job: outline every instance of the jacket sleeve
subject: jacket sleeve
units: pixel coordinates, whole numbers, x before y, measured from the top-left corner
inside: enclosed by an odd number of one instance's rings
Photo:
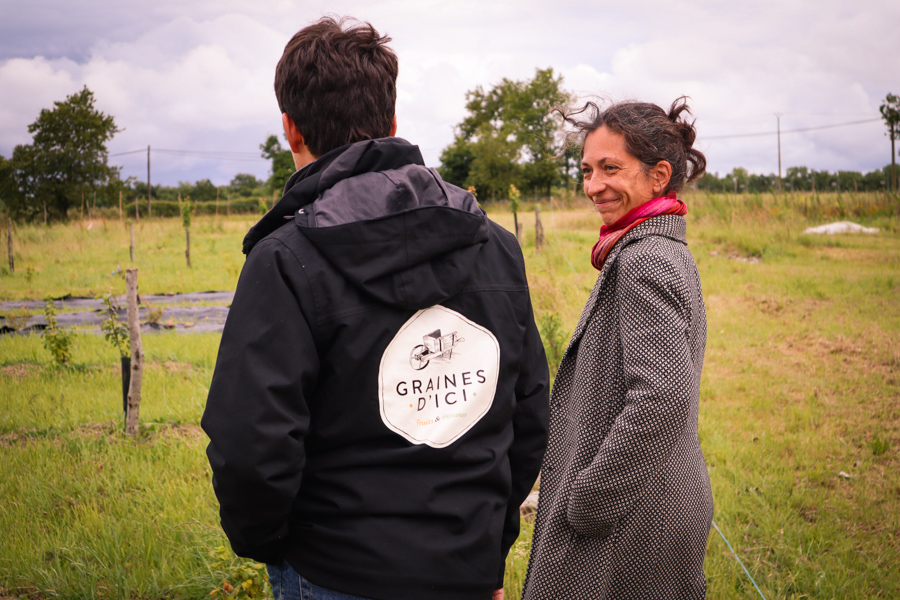
[[[549,375],[546,354],[535,322],[530,302],[519,374],[515,389],[516,407],[513,419],[514,441],[508,452],[512,481],[512,485],[501,542],[501,561],[497,589],[503,587],[506,556],[519,534],[520,516],[520,507],[530,492],[538,476],[543,456],[547,446],[549,423]]]
[[[693,393],[694,367],[687,334],[691,323],[689,292],[684,278],[670,259],[659,253],[630,253],[626,256],[623,251],[618,268],[616,295],[619,328],[608,335],[619,335],[621,340],[625,403],[591,464],[576,476],[567,509],[568,521],[577,532],[589,536],[603,537],[611,533],[615,522],[627,513],[642,494],[649,480],[658,474],[686,427]]]
[[[288,517],[292,503],[298,492],[305,462],[304,439],[309,427],[309,411],[306,400],[315,384],[318,360],[310,329],[299,304],[294,276],[304,277],[293,255],[277,240],[264,240],[253,249],[245,263],[225,326],[205,410],[201,423],[210,440],[207,453],[212,470],[214,490],[219,501],[222,526],[236,554],[266,563],[281,564],[288,533]]]

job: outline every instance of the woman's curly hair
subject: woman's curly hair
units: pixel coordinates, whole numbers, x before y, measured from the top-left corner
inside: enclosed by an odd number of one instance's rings
[[[681,115],[692,114],[687,104],[687,97],[683,96],[673,102],[668,114],[658,105],[646,102],[628,101],[613,103],[605,108],[590,101],[580,108],[573,110],[556,109],[562,117],[572,128],[569,141],[582,147],[588,134],[601,127],[624,136],[626,150],[640,161],[646,172],[663,160],[672,166],[672,175],[664,193],[681,191],[686,183],[690,183],[702,177],[706,169],[706,158],[702,153],[692,147],[696,138],[696,129],[693,121],[688,121]]]

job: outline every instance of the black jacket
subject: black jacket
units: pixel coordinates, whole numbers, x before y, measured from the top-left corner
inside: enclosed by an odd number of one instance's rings
[[[226,324],[202,424],[210,439],[208,452],[223,527],[237,554],[276,565],[285,560],[316,585],[374,599],[485,599],[502,584],[504,559],[518,532],[518,508],[536,479],[548,435],[548,375],[543,347],[534,322],[521,251],[513,236],[486,218],[471,194],[442,181],[435,171],[425,168],[417,148],[396,137],[352,144],[328,153],[292,176],[281,201],[247,234],[244,251],[249,253]]]

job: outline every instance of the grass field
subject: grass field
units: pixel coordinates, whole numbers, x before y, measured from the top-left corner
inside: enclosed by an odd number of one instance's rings
[[[900,598],[900,200],[882,195],[723,196],[688,194],[689,244],[700,269],[708,313],[709,333],[701,395],[701,440],[712,479],[717,523],[768,598]],[[0,336],[0,532],[0,596],[87,598],[206,598],[224,582],[240,584],[237,566],[255,567],[220,558],[227,543],[219,529],[199,422],[215,358],[219,335],[161,333],[143,337],[147,359],[141,417],[145,427],[136,441],[122,435],[121,395],[116,351],[100,337],[76,334],[72,367],[57,369],[37,336]],[[49,227],[20,225],[14,232],[16,273],[0,268],[0,300],[125,292],[119,269],[129,267],[127,223],[95,221]],[[540,253],[534,248],[533,212],[522,210],[518,219],[526,224],[525,253],[535,308],[550,356],[565,345],[596,276],[587,259],[601,221],[578,200],[540,207],[547,241]],[[230,218],[196,217],[191,233],[193,269],[186,268],[181,220],[143,220],[134,227],[142,293],[233,290],[243,261],[239,244],[253,217]],[[714,529],[709,538],[706,568],[710,599],[760,597]],[[806,226],[846,219],[881,229],[880,235],[803,236]],[[527,525],[509,560],[507,598],[518,598],[531,534]],[[489,215],[511,230],[513,218],[504,204],[488,205]]]

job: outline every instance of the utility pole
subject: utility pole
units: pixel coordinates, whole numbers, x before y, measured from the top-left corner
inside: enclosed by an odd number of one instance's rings
[[[151,189],[150,166],[150,145],[148,145],[147,152],[147,176],[148,198],[148,218],[152,216],[151,199]]]
[[[780,131],[780,113],[775,113],[777,121],[777,132],[778,154],[778,184],[779,192],[783,191],[782,175],[781,154]]]

